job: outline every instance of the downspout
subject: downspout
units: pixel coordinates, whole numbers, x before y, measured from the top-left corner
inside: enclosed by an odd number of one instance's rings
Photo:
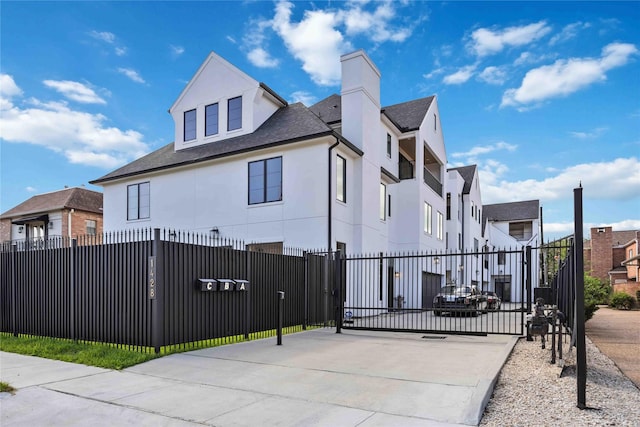
[[[72,215],[75,211],[75,209],[70,209],[68,213],[68,237],[71,238],[72,236]]]
[[[332,167],[332,150],[340,144],[338,137],[333,136],[336,138],[336,142],[328,148],[328,154],[328,216],[327,250],[330,254],[332,247],[332,205],[333,203],[331,187],[332,185],[332,175],[331,171]]]

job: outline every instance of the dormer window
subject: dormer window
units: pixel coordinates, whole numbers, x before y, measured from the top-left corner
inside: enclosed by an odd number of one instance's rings
[[[242,127],[242,97],[232,98],[228,100],[228,125],[227,130],[229,131],[243,128]]]
[[[205,106],[205,136],[209,136],[218,134],[218,103],[213,104]]]
[[[184,112],[184,141],[188,141],[196,139],[196,110],[195,109]]]

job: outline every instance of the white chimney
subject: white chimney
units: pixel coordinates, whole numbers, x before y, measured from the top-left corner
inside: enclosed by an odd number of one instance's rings
[[[341,107],[342,113],[342,135],[366,153],[369,145],[373,144],[378,135],[378,131],[380,124],[380,72],[372,61],[362,49],[351,53],[341,56],[342,76]]]

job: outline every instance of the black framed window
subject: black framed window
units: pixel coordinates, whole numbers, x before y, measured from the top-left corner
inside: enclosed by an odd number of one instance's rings
[[[449,220],[451,219],[451,193],[447,193],[446,196],[446,219]]]
[[[380,200],[379,213],[379,217],[382,221],[386,220],[386,186],[384,183],[380,183]]]
[[[219,112],[218,103],[213,104],[205,106],[205,136],[208,136],[218,134],[218,114]]]
[[[282,200],[282,157],[267,159],[258,161],[250,162],[248,170],[249,176],[248,192],[249,204],[257,204],[278,201]]]
[[[145,182],[143,183],[135,184],[127,186],[127,219],[132,220],[145,219],[150,217],[150,182]]]
[[[387,151],[387,155],[390,159],[391,156],[392,148],[392,142],[391,135],[387,133],[387,145],[386,147]]]
[[[232,130],[240,129],[242,126],[242,97],[232,98],[228,100],[228,123],[227,130],[231,131]]]
[[[195,109],[184,112],[184,141],[188,141],[196,139],[196,110]]]
[[[342,202],[346,202],[346,159],[337,154],[336,174],[337,192],[337,199]]]

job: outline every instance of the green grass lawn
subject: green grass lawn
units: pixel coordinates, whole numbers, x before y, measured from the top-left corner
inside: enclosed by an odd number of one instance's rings
[[[171,354],[246,341],[244,336],[240,335],[206,340],[176,345],[161,347],[159,356],[155,354],[152,348],[148,348],[144,351],[123,348],[113,345],[99,343],[77,342],[67,339],[60,339],[22,335],[16,336],[10,333],[0,333],[0,351],[9,352],[105,368],[119,370],[160,357]],[[268,338],[276,335],[275,329],[251,334],[249,340]],[[283,328],[283,335],[302,331],[302,326],[295,326]]]
[[[0,350],[15,353],[52,359],[118,370],[156,358],[156,354],[129,350],[102,344],[75,342],[71,340],[55,339],[43,337],[21,336],[16,337],[7,333],[1,333],[0,338]]]

